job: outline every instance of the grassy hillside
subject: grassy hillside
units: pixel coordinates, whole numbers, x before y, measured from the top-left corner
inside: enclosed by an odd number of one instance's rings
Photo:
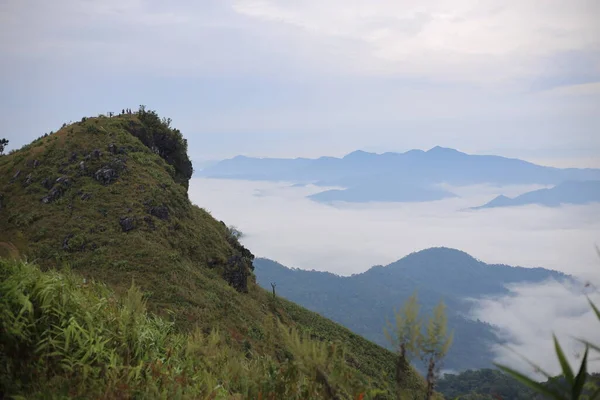
[[[119,299],[126,298],[133,281],[142,292],[150,312],[157,314],[161,321],[172,321],[175,334],[189,335],[196,331],[206,335],[217,331],[233,354],[244,354],[248,357],[267,357],[283,369],[294,357],[290,345],[273,320],[319,341],[341,343],[348,351],[346,358],[355,379],[335,379],[341,393],[354,396],[370,387],[390,388],[394,365],[393,354],[328,320],[282,299],[272,299],[270,294],[256,285],[252,265],[253,255],[238,242],[235,233],[204,210],[192,204],[187,195],[187,185],[192,172],[186,152],[187,145],[180,132],[170,127],[170,121],[160,119],[154,112],[141,109],[139,113],[85,119],[39,139],[19,150],[0,158],[0,255],[6,257],[18,255],[39,265],[42,271],[68,269],[73,281],[106,283]],[[423,380],[413,373],[405,390],[415,392],[423,390]],[[2,279],[6,281],[21,269],[5,265]],[[86,313],[75,305],[69,310],[75,317]],[[111,320],[112,315],[97,315],[97,321]],[[53,272],[39,272],[44,276],[59,279]],[[4,302],[4,312],[15,306]],[[304,379],[319,380],[309,373]],[[212,376],[219,378],[219,369]]]

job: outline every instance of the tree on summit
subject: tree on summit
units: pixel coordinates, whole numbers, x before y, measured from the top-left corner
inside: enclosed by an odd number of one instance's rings
[[[5,149],[8,145],[9,141],[7,139],[3,138],[1,139],[0,140],[0,155],[3,155]]]

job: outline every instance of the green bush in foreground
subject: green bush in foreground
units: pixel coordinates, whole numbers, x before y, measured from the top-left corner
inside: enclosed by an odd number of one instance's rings
[[[0,392],[0,398],[33,398],[174,399],[242,399],[323,399],[374,398],[377,393],[368,390],[347,366],[343,350],[334,344],[310,340],[296,331],[284,327],[274,320],[286,346],[280,360],[237,350],[227,344],[227,340],[216,331],[206,334],[198,330],[186,335],[174,331],[172,323],[148,313],[141,292],[133,285],[121,299],[105,286],[94,282],[88,283],[73,273],[43,272],[31,264],[0,259]]]

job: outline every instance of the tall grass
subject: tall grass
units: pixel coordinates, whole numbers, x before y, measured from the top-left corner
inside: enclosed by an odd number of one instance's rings
[[[377,395],[347,367],[343,349],[334,344],[311,340],[294,329],[282,325],[274,319],[285,346],[279,359],[244,352],[228,345],[226,338],[215,330],[207,334],[199,330],[186,334],[176,332],[173,323],[148,313],[142,293],[133,284],[123,297],[118,297],[104,285],[85,281],[71,272],[43,272],[34,265],[18,261],[0,260],[0,393],[0,397],[126,399],[327,399],[373,398]]]

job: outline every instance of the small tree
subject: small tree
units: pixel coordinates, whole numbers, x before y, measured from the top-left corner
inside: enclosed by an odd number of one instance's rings
[[[447,353],[452,343],[453,338],[453,334],[447,332],[447,318],[445,310],[447,306],[441,301],[434,310],[433,314],[429,319],[427,324],[426,333],[420,337],[419,347],[422,359],[427,365],[427,390],[426,399],[429,400],[433,398],[436,374],[441,361]]]
[[[396,365],[396,379],[398,398],[401,398],[402,390],[406,385],[406,377],[410,371],[410,360],[414,357],[419,357],[428,364],[426,400],[431,400],[433,397],[437,368],[447,353],[452,342],[452,334],[447,334],[447,320],[444,303],[440,302],[429,319],[423,333],[423,322],[420,316],[420,308],[416,293],[410,297],[401,310],[395,313],[396,326],[392,327],[388,321],[388,327],[384,330],[387,338],[395,348],[398,354]]]
[[[0,155],[3,155],[5,149],[8,145],[9,141],[7,139],[3,138],[1,139],[0,140]]]
[[[397,351],[398,355],[396,363],[396,383],[398,387],[398,394],[400,395],[401,388],[405,386],[405,378],[410,369],[410,359],[419,355],[419,345],[421,338],[421,321],[419,317],[419,307],[417,296],[416,292],[410,297],[401,310],[395,312],[395,317],[396,323],[394,328],[388,321],[388,327],[384,329],[385,335]]]

